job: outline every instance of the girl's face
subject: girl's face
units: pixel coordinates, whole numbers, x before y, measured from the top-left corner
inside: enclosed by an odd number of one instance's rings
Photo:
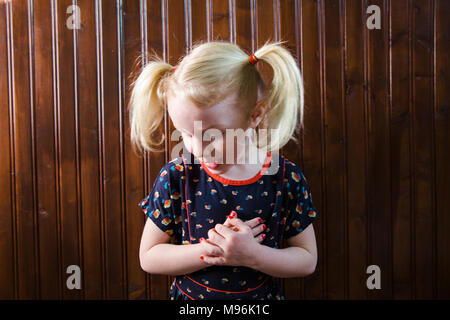
[[[168,95],[167,100],[168,112],[173,124],[181,133],[186,149],[213,171],[218,174],[225,172],[240,159],[245,152],[245,145],[238,145],[233,137],[234,151],[227,150],[226,137],[226,129],[242,129],[242,132],[247,130],[253,122],[248,121],[245,110],[234,106],[233,103],[235,96],[231,96],[217,104],[208,108],[202,109],[199,108],[184,96],[180,95],[174,96]],[[222,154],[222,163],[214,164],[213,158],[219,159]],[[227,158],[227,152],[233,152],[234,158],[230,156]],[[196,132],[194,132],[194,121],[196,121]],[[208,135],[210,138],[212,133],[213,137],[209,139],[205,139]],[[199,129],[199,124],[201,124],[201,132]],[[233,159],[231,163],[227,160]],[[218,129],[216,130],[206,130],[208,129]]]

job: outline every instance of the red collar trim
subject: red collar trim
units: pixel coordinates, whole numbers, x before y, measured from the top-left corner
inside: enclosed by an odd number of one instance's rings
[[[223,183],[223,184],[236,185],[245,185],[250,184],[256,181],[262,176],[264,175],[271,162],[272,157],[272,153],[268,151],[265,162],[261,170],[253,177],[249,179],[243,180],[237,180],[227,179],[213,173],[201,162],[202,169],[210,176],[216,180]]]

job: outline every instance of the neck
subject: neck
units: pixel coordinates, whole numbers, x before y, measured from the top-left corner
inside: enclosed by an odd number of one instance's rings
[[[263,150],[259,149],[255,146],[249,146],[247,153],[244,148],[240,153],[237,154],[235,163],[226,165],[223,169],[225,169],[219,174],[224,178],[234,180],[246,180],[251,178],[258,174],[262,168],[264,163],[267,156],[267,152]]]

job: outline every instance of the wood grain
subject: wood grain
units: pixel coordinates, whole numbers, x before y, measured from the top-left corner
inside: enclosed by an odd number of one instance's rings
[[[66,24],[71,0],[27,1],[0,1],[0,146],[3,151],[0,156],[0,299],[166,299],[173,277],[147,274],[140,268],[138,253],[145,217],[136,204],[149,192],[162,165],[169,160],[174,142],[167,142],[164,152],[136,155],[131,148],[128,105],[132,80],[148,60],[148,53],[155,52],[173,66],[198,42],[226,39],[250,53],[269,40],[285,40],[302,73],[305,91],[304,122],[297,142],[291,141],[280,151],[304,171],[319,215],[314,225],[319,257],[315,273],[305,278],[280,279],[287,299],[450,299],[450,238],[447,233],[450,226],[450,174],[449,77],[450,3],[445,0],[156,0],[76,0],[81,14],[81,29],[69,29]],[[76,264],[82,269],[82,290],[68,290],[66,268]],[[374,264],[381,268],[381,290],[368,290],[366,268]],[[369,30],[366,25],[368,5],[378,5],[381,11],[381,29]],[[167,135],[175,129],[166,113],[163,125]],[[270,78],[270,69],[257,65],[266,80]]]

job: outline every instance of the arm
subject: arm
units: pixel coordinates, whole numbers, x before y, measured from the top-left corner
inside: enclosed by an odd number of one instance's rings
[[[303,277],[313,273],[317,263],[317,251],[314,231],[312,223],[317,216],[316,209],[312,201],[310,189],[302,172],[290,164],[289,184],[287,210],[285,210],[286,216],[282,217],[281,222],[284,226],[283,238],[287,240],[288,248],[278,249],[255,243],[250,236],[248,228],[244,226],[241,220],[237,218],[231,223],[237,227],[236,232],[231,231],[220,224],[216,224],[215,228],[208,232],[210,242],[222,248],[224,255],[220,257],[206,257],[205,262],[211,265],[227,265],[246,266],[275,277],[285,278],[292,277]]]
[[[290,238],[287,240],[289,247],[281,249],[277,249],[262,245],[257,246],[253,256],[252,263],[249,267],[275,277],[283,278],[296,277],[303,277],[312,274],[316,268],[317,260],[317,252],[315,236],[312,224],[310,224],[304,231],[295,236]]]
[[[286,164],[286,170],[288,179],[287,190],[289,198],[287,204],[287,215],[284,217],[285,221],[285,230],[283,234],[283,238],[287,239],[288,248],[280,249],[276,249],[265,246],[258,246],[254,258],[251,262],[254,268],[263,272],[280,278],[287,277],[303,277],[313,273],[317,264],[317,254],[316,241],[312,222],[317,216],[317,211],[313,203],[310,190],[305,177],[299,168],[289,161]]]
[[[193,272],[206,267],[198,257],[205,251],[199,244],[170,244],[170,236],[177,237],[177,243],[181,242],[181,233],[179,233],[182,224],[176,224],[175,219],[181,215],[181,207],[182,205],[180,197],[172,197],[172,190],[178,191],[178,184],[172,184],[173,181],[179,181],[182,174],[179,170],[172,170],[177,165],[173,162],[168,162],[161,170],[159,174],[156,178],[151,193],[144,199],[139,204],[147,218],[141,238],[139,253],[139,257],[141,268],[148,273],[157,274],[173,275],[174,276]]]
[[[266,246],[256,242],[254,237],[250,228],[236,217],[232,223],[236,228],[228,228],[221,224],[216,224],[215,228],[208,231],[209,241],[223,249],[224,254],[221,256],[211,257],[209,256],[204,258],[205,262],[211,265],[220,265],[243,266],[251,268],[275,277],[285,278],[292,277],[302,277],[310,274],[314,272],[317,260],[317,253],[315,237],[313,228],[311,223],[304,231],[286,239],[290,247],[282,249],[277,249]]]
[[[168,243],[170,239],[169,235],[161,230],[149,217],[145,225],[141,240],[139,254],[141,268],[145,271],[153,274],[180,275],[190,273],[207,267],[199,257],[209,249],[200,244],[178,245]],[[209,254],[217,254],[214,250],[214,248],[210,248]]]
[[[140,247],[140,260],[141,268],[148,273],[157,274],[166,274],[174,276],[184,274],[191,273],[209,266],[202,260],[198,258],[201,256],[219,256],[224,253],[220,248],[206,241],[197,244],[181,245],[176,245],[168,243],[170,239],[169,235],[161,230],[150,218],[148,218],[142,235]],[[259,234],[263,229],[259,217],[246,222],[254,235]],[[259,243],[264,239],[258,235],[255,240]],[[229,219],[227,219],[224,225],[229,225]]]

